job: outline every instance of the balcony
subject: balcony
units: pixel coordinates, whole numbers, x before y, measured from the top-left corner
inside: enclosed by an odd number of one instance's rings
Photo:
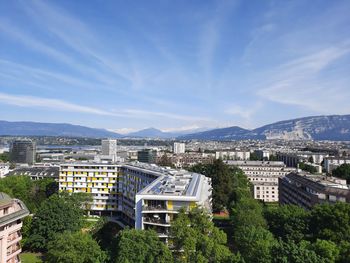
[[[164,226],[170,227],[170,223],[168,222],[164,219],[157,217],[159,218],[155,217],[144,217],[143,222],[145,224],[159,225]]]

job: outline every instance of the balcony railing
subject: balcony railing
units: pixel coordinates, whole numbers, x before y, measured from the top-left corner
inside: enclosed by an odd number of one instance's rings
[[[159,218],[145,217],[144,219],[144,223],[152,223],[159,224],[168,225],[171,224],[164,219]]]

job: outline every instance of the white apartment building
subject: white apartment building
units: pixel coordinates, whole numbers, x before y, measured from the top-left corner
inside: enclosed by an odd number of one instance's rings
[[[350,164],[350,158],[342,157],[328,157],[324,158],[324,167],[327,173],[331,173],[334,169],[343,164]]]
[[[278,188],[278,178],[284,177],[287,174],[291,172],[297,170],[293,168],[288,168],[283,162],[273,161],[227,161],[226,163],[229,165],[236,166],[243,170],[248,179],[252,184],[254,198],[262,200],[266,202],[278,202],[278,195],[279,197]]]
[[[19,256],[21,252],[20,240],[23,239],[20,232],[22,225],[22,218],[30,214],[24,203],[17,199],[13,199],[4,193],[0,193],[0,263],[17,263],[21,262]]]
[[[165,184],[173,178],[175,193],[169,195],[158,193],[158,198],[150,199],[155,201],[160,200],[167,201],[164,199],[176,197],[174,201],[182,196],[183,201],[183,206],[194,205],[193,201],[200,205],[204,204],[203,199],[211,199],[211,192],[210,179],[202,175],[194,174],[183,170],[181,171],[144,163],[113,164],[107,163],[86,163],[72,163],[62,164],[60,168],[59,187],[59,191],[78,192],[84,192],[92,194],[93,202],[90,209],[90,213],[96,215],[106,215],[112,217],[121,219],[130,225],[134,225],[138,228],[142,228],[142,224],[136,222],[142,222],[141,218],[144,214],[137,208],[136,203],[143,199],[143,195],[136,197],[155,183],[161,181]],[[178,192],[177,185],[182,185],[182,191]],[[194,192],[196,197],[193,197]],[[200,194],[200,199],[197,198]]]
[[[249,160],[250,158],[250,151],[246,150],[238,150],[236,151],[216,151],[215,156],[216,159],[229,160]]]
[[[175,142],[173,146],[173,152],[176,154],[180,154],[185,153],[185,143],[183,143]]]
[[[183,170],[173,170],[169,169],[161,171],[161,175],[149,185],[136,194],[136,218],[135,227],[138,229],[151,229],[157,232],[160,238],[167,240],[171,223],[175,218],[181,208],[183,208],[188,211],[197,206],[202,207],[211,214],[211,203],[212,199],[211,194],[212,190],[211,183],[211,179],[200,174],[193,173]]]

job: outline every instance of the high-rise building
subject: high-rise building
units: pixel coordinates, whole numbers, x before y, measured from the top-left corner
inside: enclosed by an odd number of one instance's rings
[[[185,143],[183,143],[175,142],[173,146],[173,152],[176,154],[180,154],[185,153]]]
[[[30,214],[24,203],[17,199],[13,199],[4,193],[0,193],[0,262],[5,263],[11,263],[20,262],[19,255],[21,252],[20,240],[23,238],[20,232],[22,225],[22,219],[26,216]]]
[[[102,149],[102,155],[111,156],[115,156],[117,153],[117,140],[115,139],[105,139],[101,141]]]
[[[148,149],[143,149],[145,150],[138,151],[138,155],[137,159],[139,162],[146,163],[155,163],[156,161],[157,152],[156,150]]]
[[[59,189],[61,191],[91,193],[93,200],[90,209],[90,214],[101,215],[105,215],[119,219],[130,225],[140,229],[157,228],[163,228],[158,231],[159,236],[166,238],[165,234],[168,230],[168,226],[173,218],[180,208],[190,209],[197,205],[207,209],[211,214],[211,180],[203,175],[189,172],[182,170],[176,170],[157,166],[153,164],[137,163],[138,162],[125,164],[77,163],[62,164],[60,168]],[[160,225],[156,221],[157,218],[164,220]],[[162,210],[156,209],[157,205],[161,205]]]
[[[31,165],[35,163],[36,153],[36,143],[31,140],[14,140],[11,146],[10,153],[10,158],[12,162],[19,163],[26,163]]]

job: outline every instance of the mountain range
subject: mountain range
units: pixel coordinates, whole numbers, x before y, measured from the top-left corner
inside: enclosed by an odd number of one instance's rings
[[[316,116],[300,118],[273,123],[251,130],[245,129],[237,126],[207,130],[202,129],[172,132],[166,132],[153,128],[149,128],[123,135],[103,129],[98,129],[77,125],[58,123],[18,122],[0,121],[0,135],[25,136],[58,136],[104,138],[175,138],[181,140],[190,140],[194,139],[201,140],[232,140],[255,139],[274,139],[297,140],[325,140],[346,141],[350,141],[350,115],[329,115],[327,116]]]

